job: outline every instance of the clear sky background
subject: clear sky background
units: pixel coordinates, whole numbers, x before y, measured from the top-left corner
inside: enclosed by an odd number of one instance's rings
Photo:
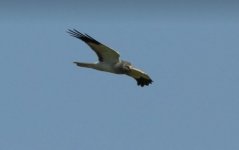
[[[235,0],[203,1],[127,1],[100,1],[90,0],[86,2],[68,0],[70,1],[14,1],[0,2],[0,136],[0,150],[7,150],[162,150],[239,150],[239,145],[239,29],[239,2]],[[77,67],[71,62],[76,61],[93,62],[97,60],[96,56],[87,45],[79,40],[68,35],[65,30],[74,28],[88,34],[105,44],[119,51],[122,59],[131,61],[134,65],[148,73],[154,81],[152,85],[142,88],[137,86],[135,80],[123,75],[116,75]]]

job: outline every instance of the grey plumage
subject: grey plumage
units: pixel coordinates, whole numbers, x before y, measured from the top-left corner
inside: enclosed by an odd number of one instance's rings
[[[120,56],[118,52],[99,42],[90,36],[86,34],[83,34],[75,29],[71,30],[66,31],[72,36],[77,38],[83,41],[89,46],[90,46],[93,51],[97,54],[99,62],[95,63],[74,62],[77,66],[95,69],[101,71],[103,71],[118,74],[125,74],[129,76],[134,78],[137,82],[137,86],[138,85],[142,87],[146,85],[147,86],[153,82],[151,78],[144,72],[143,71],[133,67],[130,62],[126,61],[120,59]]]

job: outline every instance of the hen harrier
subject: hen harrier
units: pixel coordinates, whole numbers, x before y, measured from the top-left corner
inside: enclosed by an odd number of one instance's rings
[[[95,69],[97,70],[118,74],[125,74],[129,76],[134,78],[137,82],[137,86],[138,85],[142,87],[146,85],[148,85],[147,86],[153,82],[151,78],[144,72],[138,69],[133,67],[130,62],[126,61],[120,59],[120,54],[116,51],[97,41],[89,35],[80,33],[80,32],[74,29],[72,30],[69,29],[67,32],[72,36],[77,38],[83,41],[97,54],[99,62],[93,63],[74,62],[77,66]]]

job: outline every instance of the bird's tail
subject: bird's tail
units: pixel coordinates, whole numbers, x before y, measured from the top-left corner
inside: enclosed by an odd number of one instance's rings
[[[80,67],[93,68],[94,68],[95,64],[90,63],[76,62],[72,62],[74,63],[78,66]]]

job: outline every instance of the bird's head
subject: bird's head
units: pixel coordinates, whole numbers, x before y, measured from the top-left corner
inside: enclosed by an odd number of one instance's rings
[[[123,67],[124,71],[127,73],[131,71],[132,67],[133,66],[129,64],[125,64]]]

